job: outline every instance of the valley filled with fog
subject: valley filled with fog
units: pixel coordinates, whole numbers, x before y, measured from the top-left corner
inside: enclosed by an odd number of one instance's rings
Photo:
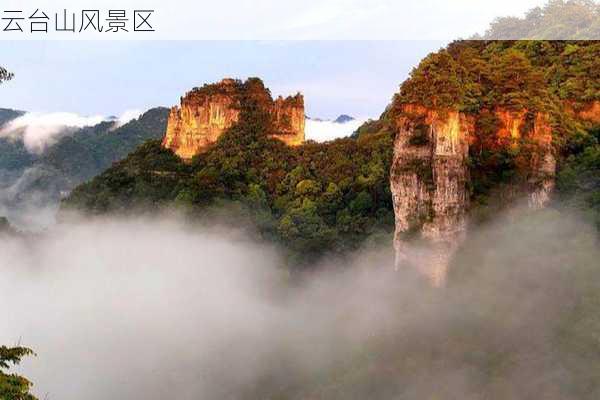
[[[561,330],[572,330],[570,311],[586,305],[578,303],[579,294],[592,290],[596,276],[589,261],[599,256],[592,229],[574,218],[567,219],[552,212],[533,213],[521,210],[473,233],[471,244],[458,255],[448,289],[433,289],[408,269],[394,272],[392,246],[368,246],[343,258],[326,258],[312,271],[291,275],[283,265],[282,251],[270,244],[254,241],[251,228],[214,224],[210,227],[193,226],[174,214],[146,218],[101,218],[92,220],[77,216],[39,236],[4,238],[0,241],[0,303],[11,310],[5,313],[0,343],[28,345],[37,352],[17,369],[35,382],[34,391],[40,398],[58,399],[273,398],[284,394],[290,398],[389,398],[393,396],[480,399],[481,393],[494,392],[500,384],[508,397],[525,399],[534,394],[547,399],[562,399],[560,388],[581,378],[572,372],[591,367],[584,355],[568,354],[573,343],[561,343]],[[510,382],[510,387],[486,377],[486,368],[496,368],[496,376]],[[579,344],[593,338],[580,331]],[[427,252],[416,245],[414,251]]]

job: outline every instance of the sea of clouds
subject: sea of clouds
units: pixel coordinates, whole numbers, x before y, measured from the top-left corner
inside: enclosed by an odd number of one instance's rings
[[[13,371],[23,373],[35,383],[34,392],[41,398],[68,400],[139,399],[267,399],[294,393],[298,398],[354,399],[425,398],[485,399],[488,393],[504,393],[510,399],[563,399],[562,389],[575,379],[564,367],[552,339],[565,309],[572,305],[576,288],[569,277],[569,266],[598,254],[593,241],[586,240],[587,225],[551,214],[527,220],[513,232],[505,220],[473,234],[470,249],[458,260],[473,274],[460,285],[440,290],[431,289],[408,270],[394,271],[392,244],[365,248],[343,258],[328,258],[310,272],[294,277],[283,266],[284,252],[240,228],[193,227],[174,215],[143,218],[70,219],[43,234],[29,237],[3,237],[0,243],[0,304],[3,308],[0,344],[30,346],[38,353]],[[493,367],[497,376],[489,382],[486,370]]]
[[[114,129],[134,119],[138,118],[142,113],[138,110],[128,110],[118,117],[108,117],[100,115],[88,116],[83,116],[75,113],[65,112],[52,112],[48,113],[36,112],[29,112],[12,120],[3,126],[0,130],[0,137],[6,137],[23,140],[25,146],[29,152],[37,154],[43,153],[46,149],[54,144],[64,135],[72,134],[81,128],[93,126],[105,121],[114,121]]]
[[[14,139],[19,139],[23,141],[27,150],[35,154],[41,154],[49,147],[56,143],[62,136],[76,133],[79,129],[96,125],[102,122],[109,121],[114,122],[113,130],[139,117],[142,113],[139,109],[127,110],[117,117],[109,117],[101,115],[85,116],[68,112],[53,112],[49,113],[35,112],[29,112],[5,124],[0,130],[0,137],[8,137]],[[351,136],[367,119],[355,119],[342,123],[329,120],[323,120],[307,118],[305,126],[306,139],[321,142]]]
[[[345,137],[352,135],[367,119],[356,119],[343,123],[336,122],[329,120],[320,120],[307,118],[305,121],[305,136],[307,140],[313,140],[317,142],[323,142]]]

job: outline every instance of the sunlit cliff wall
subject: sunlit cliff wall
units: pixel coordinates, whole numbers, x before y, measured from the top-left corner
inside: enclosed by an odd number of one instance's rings
[[[256,99],[260,99],[259,104],[271,115],[275,133],[272,136],[283,141],[289,145],[298,145],[304,142],[304,103],[302,95],[298,94],[292,97],[284,98],[280,97],[273,101],[269,92],[258,79],[253,86],[250,94],[243,92],[250,90],[239,81],[231,79],[225,79],[216,84],[193,90],[181,98],[180,106],[171,109],[165,136],[162,143],[164,147],[171,149],[179,156],[184,159],[189,159],[205,150],[208,146],[216,142],[219,137],[239,120],[244,95],[251,95]]]
[[[396,249],[396,264],[398,268],[404,263],[413,264],[418,268],[437,286],[443,285],[446,275],[447,259],[459,243],[466,229],[466,213],[469,202],[467,187],[468,175],[467,163],[469,134],[473,129],[473,122],[457,112],[442,113],[416,106],[405,106],[403,113],[396,121],[397,134],[394,146],[394,155],[391,176],[391,184],[396,222],[396,231],[394,244]],[[436,254],[430,260],[411,260],[405,242],[406,236],[412,231],[431,241],[436,249]]]
[[[402,105],[394,120],[396,132],[393,162],[391,172],[391,184],[396,222],[394,245],[396,250],[396,269],[409,265],[416,268],[435,286],[444,286],[450,259],[466,235],[470,199],[469,180],[469,146],[477,141],[476,134],[477,115],[468,115],[454,111],[429,109],[416,105]],[[537,113],[529,119],[526,111],[517,112],[499,109],[493,112],[498,122],[496,134],[486,143],[495,150],[510,148],[515,150],[526,142],[530,152],[523,167],[527,172],[526,193],[530,207],[537,208],[546,206],[555,183],[556,161],[552,146],[552,131],[547,115]],[[414,254],[407,244],[415,235],[429,243],[429,252]]]

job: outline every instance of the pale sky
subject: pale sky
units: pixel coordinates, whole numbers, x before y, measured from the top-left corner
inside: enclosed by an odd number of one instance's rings
[[[378,117],[409,72],[427,54],[443,46],[445,42],[429,41],[280,41],[216,41],[92,41],[0,42],[0,64],[15,73],[15,79],[0,86],[0,107],[40,112],[73,112],[85,115],[121,115],[125,110],[136,109],[143,110],[157,106],[171,106],[177,104],[181,95],[195,86],[229,77],[245,78],[249,76],[261,77],[274,96],[294,94],[299,91],[304,93],[307,115],[322,118],[333,118],[343,113],[358,117]]]
[[[78,13],[83,9],[97,9],[105,15],[110,9],[124,9],[131,14],[136,9],[154,9],[151,20],[156,31],[145,35],[136,32],[136,38],[189,40],[222,39],[238,40],[243,39],[277,40],[288,39],[313,39],[442,40],[451,40],[484,31],[493,19],[500,16],[522,16],[528,9],[545,4],[546,0],[305,0],[299,1],[279,0],[93,0],[82,2],[78,0],[2,0],[1,10],[21,10],[29,15],[38,8],[51,17],[65,10]],[[75,34],[62,32],[52,36],[61,39],[86,38],[85,33]],[[0,32],[0,39],[22,39],[28,35]],[[103,39],[120,35],[91,33],[87,38]],[[134,34],[123,34],[120,38],[131,39]]]
[[[257,76],[262,77],[275,95],[301,92],[305,95],[307,114],[314,117],[334,118],[343,112],[360,118],[378,116],[411,70],[427,54],[440,48],[449,41],[483,32],[495,17],[508,15],[521,16],[532,7],[544,4],[543,0],[310,0],[297,1],[267,0],[132,0],[93,0],[85,4],[85,9],[99,9],[103,14],[112,9],[154,9],[153,22],[155,33],[94,34],[55,32],[42,37],[61,40],[31,41],[37,34],[0,32],[0,63],[16,74],[16,79],[0,87],[0,106],[40,112],[73,112],[90,115],[121,115],[125,110],[174,105],[187,89],[228,76],[242,78]],[[79,14],[83,7],[79,0],[3,0],[0,10],[22,10],[27,14],[39,9],[51,16],[64,9]],[[206,41],[206,39],[231,39],[227,41]],[[368,41],[346,39],[390,39]],[[139,39],[178,39],[161,41]]]

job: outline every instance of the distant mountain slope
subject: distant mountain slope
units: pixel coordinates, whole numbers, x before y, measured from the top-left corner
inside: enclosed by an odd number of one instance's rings
[[[344,123],[355,120],[354,119],[354,118],[350,116],[345,114],[341,114],[341,115],[337,117],[334,121],[336,123]]]
[[[90,127],[83,128],[72,134],[64,136],[55,144],[39,155],[28,152],[22,141],[8,138],[0,138],[0,216],[7,216],[14,224],[23,228],[36,228],[52,221],[59,200],[74,187],[107,169],[114,162],[123,158],[146,140],[161,138],[164,134],[169,110],[165,108],[155,108],[146,112],[139,118],[114,129],[114,122],[109,121]],[[0,117],[7,121],[22,115],[8,110],[0,110]]]
[[[0,108],[0,127],[1,127],[6,123],[24,114],[24,113],[25,112],[16,110],[10,109]]]
[[[557,40],[575,39],[582,40],[600,40],[600,4],[593,0],[552,0],[542,7],[536,7],[527,12],[524,18],[512,17],[497,18],[483,36],[476,35],[474,39],[499,40],[514,40],[518,39]]]
[[[58,143],[47,150],[41,158],[42,162],[55,168],[75,181],[81,182],[91,178],[106,169],[114,162],[120,160],[142,143],[148,140],[159,138],[164,135],[168,113],[168,108],[155,108],[146,112],[138,119],[133,120],[118,128],[112,130],[113,122],[104,122],[96,126],[82,129],[78,134],[65,136]]]

